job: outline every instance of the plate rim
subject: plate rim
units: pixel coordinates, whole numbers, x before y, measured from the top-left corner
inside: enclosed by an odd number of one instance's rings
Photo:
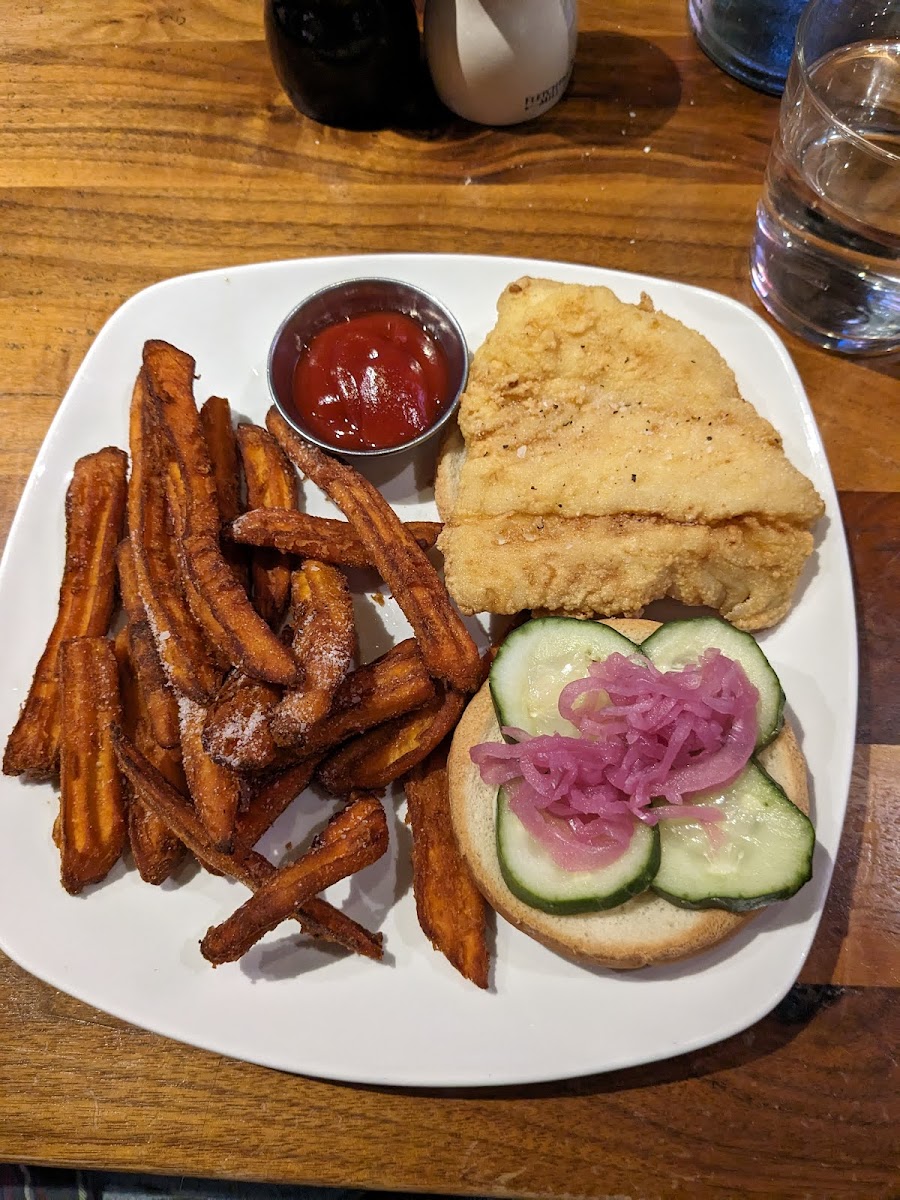
[[[13,516],[0,564],[0,595],[4,591],[21,533],[58,426],[64,422],[82,380],[115,332],[116,322],[154,293],[213,278],[223,279],[273,269],[339,268],[361,263],[397,264],[402,279],[403,264],[411,261],[439,267],[443,261],[515,265],[516,270],[539,267],[553,277],[555,270],[602,275],[597,281],[615,289],[615,280],[705,297],[761,330],[791,386],[791,402],[797,401],[804,438],[824,477],[815,486],[826,483],[826,511],[832,528],[827,531],[840,560],[839,585],[853,615],[856,610],[846,533],[824,445],[800,376],[781,338],[761,316],[734,298],[697,285],[589,264],[518,256],[441,254],[392,252],[384,254],[321,255],[211,268],[158,280],[125,299],[104,322],[79,365],[47,429]],[[298,1068],[274,1060],[271,1055],[233,1051],[199,1037],[184,1038],[161,1027],[161,1023],[128,1015],[115,1003],[99,1003],[81,988],[58,978],[59,973],[30,964],[29,956],[11,952],[0,920],[0,948],[18,965],[45,983],[102,1012],[148,1032],[242,1061],[315,1078],[390,1088],[470,1088],[513,1086],[587,1077],[675,1058],[732,1037],[756,1023],[776,1006],[790,990],[809,953],[825,908],[834,862],[828,863],[828,882],[810,925],[796,974],[750,1014],[743,1013],[726,1026],[702,1033],[662,1053],[655,1049],[640,1057],[630,1054],[599,1066],[594,1062],[577,1072],[527,1069],[520,1072],[496,1072],[487,1079],[449,1078],[445,1070],[439,1076],[396,1073],[386,1080],[382,1071]],[[847,646],[851,677],[852,728],[855,732],[858,691],[858,639],[855,619],[852,623],[852,644]],[[835,855],[836,859],[845,820],[855,741],[853,733],[837,793],[844,796]]]

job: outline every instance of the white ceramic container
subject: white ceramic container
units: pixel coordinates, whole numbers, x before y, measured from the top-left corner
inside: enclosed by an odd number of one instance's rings
[[[439,97],[453,112],[475,123],[506,126],[536,117],[553,106],[566,90],[574,62],[577,34],[577,0],[428,0],[425,9],[425,46],[429,68]]]

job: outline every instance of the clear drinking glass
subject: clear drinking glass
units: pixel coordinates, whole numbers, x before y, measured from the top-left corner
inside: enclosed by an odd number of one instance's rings
[[[811,0],[801,19],[794,53],[782,101],[779,125],[770,154],[751,253],[751,277],[755,290],[770,312],[790,330],[821,346],[850,353],[877,353],[900,349],[900,4],[895,0]]]

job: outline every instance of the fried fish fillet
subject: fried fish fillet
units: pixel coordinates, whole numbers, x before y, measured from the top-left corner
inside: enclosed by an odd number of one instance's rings
[[[667,596],[716,608],[741,629],[759,629],[777,622],[788,609],[799,574],[814,545],[810,528],[824,510],[814,486],[786,458],[778,432],[741,398],[731,369],[703,336],[655,309],[646,295],[638,306],[621,303],[609,289],[524,278],[506,288],[498,303],[499,320],[475,356],[459,415],[460,437],[444,443],[435,493],[445,528],[439,540],[449,589],[463,611],[515,612],[525,608],[600,615],[636,614],[650,601]]]

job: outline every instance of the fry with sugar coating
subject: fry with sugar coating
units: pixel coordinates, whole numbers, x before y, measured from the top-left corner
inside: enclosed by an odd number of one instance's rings
[[[420,926],[430,941],[462,975],[481,988],[488,988],[489,956],[486,933],[488,906],[475,886],[468,868],[458,849],[451,824],[445,750],[439,749],[412,771],[404,784],[408,807],[407,820],[412,830],[413,887]]]
[[[202,734],[207,715],[207,709],[184,697],[179,702],[181,733],[182,763],[191,799],[213,846],[224,853],[230,853],[234,843],[234,829],[241,792],[240,779],[234,771],[209,757],[202,745]]]
[[[377,659],[348,674],[337,690],[329,713],[309,729],[290,749],[306,755],[325,752],[352,736],[419,707],[435,697],[435,686],[429,675],[415,639],[406,639]]]
[[[181,586],[179,564],[167,517],[166,485],[169,453],[161,435],[142,370],[136,381],[131,404],[130,423],[131,473],[128,486],[128,524],[138,588],[154,638],[158,655],[169,682],[177,691],[199,702],[211,699],[219,688],[219,675],[209,642],[190,609]]]
[[[62,886],[75,895],[87,885],[102,880],[121,855],[127,840],[126,816],[121,779],[115,759],[112,730],[122,720],[117,663],[112,644],[104,637],[80,637],[63,642],[60,652],[60,696],[62,717],[60,743],[60,817],[58,825]]]
[[[129,657],[138,681],[149,724],[158,743],[164,747],[177,747],[179,742],[178,709],[177,699],[168,682],[157,652],[156,645],[139,590],[130,538],[126,538],[118,546],[116,556],[121,600],[127,617],[129,641]]]
[[[285,508],[251,508],[223,529],[224,536],[236,542],[257,547],[267,547],[306,558],[312,558],[346,567],[367,568],[373,565],[371,557],[348,521],[316,516]],[[424,550],[435,544],[442,529],[440,522],[410,521],[403,526]]]
[[[38,776],[50,776],[58,765],[60,729],[59,685],[59,650],[65,640],[80,636],[98,636],[107,633],[115,599],[115,550],[122,533],[125,506],[127,455],[117,448],[108,447],[78,460],[65,498],[66,552],[56,620],[37,666],[24,706],[6,744],[2,771],[10,776],[28,772]]]
[[[248,506],[256,510],[272,508],[287,510],[297,508],[297,473],[278,444],[267,431],[256,425],[243,424],[238,427],[237,438],[246,481]],[[255,551],[251,560],[252,594],[255,608],[271,627],[277,628],[283,618],[290,594],[290,564],[285,555],[276,550],[264,549]]]
[[[292,744],[329,711],[337,688],[346,676],[358,648],[352,600],[346,578],[338,568],[315,560],[308,560],[292,575],[292,622],[294,629],[293,650],[304,672],[304,684],[299,688],[286,691],[272,714],[271,733],[279,744]]]
[[[377,798],[366,796],[353,801],[330,821],[326,831],[302,857],[276,871],[247,901],[222,923],[209,929],[200,944],[202,955],[215,965],[239,959],[263,936],[289,917],[316,893],[345,877],[361,870],[383,856],[388,844],[388,830],[384,811]]]
[[[214,761],[237,771],[259,771],[265,769],[277,756],[278,749],[270,729],[270,716],[281,697],[281,688],[236,671],[226,681],[212,705],[208,709],[202,735],[203,748]]]
[[[134,787],[141,787],[143,798],[204,865],[241,882],[254,891],[277,871],[266,858],[254,851],[239,856],[224,854],[213,847],[203,826],[190,804],[133,745],[121,730],[112,732],[120,769]],[[354,952],[379,961],[383,955],[381,935],[372,933],[322,899],[317,897],[309,900],[293,916],[309,936],[330,940]]]
[[[138,747],[184,795],[187,790],[181,765],[180,746],[163,747],[156,741],[151,728],[146,698],[135,666],[130,626],[126,626],[116,635],[115,644],[124,728]],[[127,802],[128,839],[135,864],[142,879],[157,886],[169,878],[183,857],[184,847],[159,818],[143,804],[139,794],[127,780],[123,780]]]
[[[477,689],[482,669],[477,648],[432,564],[377,489],[358,472],[301,439],[273,406],[267,416],[267,425],[297,468],[316,483],[345,514],[417,635],[429,673],[465,693]]]
[[[252,606],[246,594],[232,574],[219,549],[220,516],[210,460],[193,394],[194,359],[164,341],[152,340],[144,344],[143,359],[146,384],[162,426],[168,434],[186,493],[184,560],[192,581],[215,620],[215,628],[206,631],[219,642],[231,663],[266,681],[288,685],[298,685],[302,676],[289,648],[282,644]]]

